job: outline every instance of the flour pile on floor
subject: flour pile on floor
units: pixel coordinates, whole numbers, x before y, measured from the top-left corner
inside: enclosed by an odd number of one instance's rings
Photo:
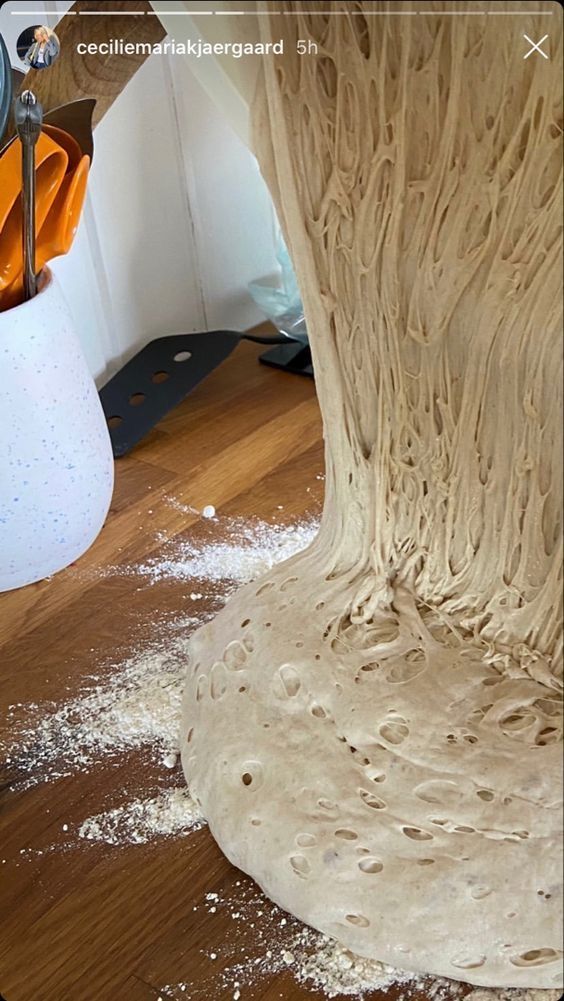
[[[120,665],[115,665],[104,679],[88,688],[86,692],[47,714],[44,706],[31,707],[32,722],[18,733],[7,761],[19,779],[27,776],[27,784],[60,778],[78,771],[86,771],[103,758],[120,757],[125,750],[147,746],[164,756],[176,751],[188,636],[175,633],[161,645],[139,652]],[[186,629],[191,630],[198,620],[190,619]]]
[[[197,544],[190,539],[176,540],[165,546],[162,555],[131,567],[133,573],[149,578],[153,583],[168,579],[179,580],[205,580],[209,582],[229,581],[241,584],[256,579],[278,563],[289,558],[305,548],[312,542],[319,527],[317,519],[311,518],[288,527],[256,520],[252,522],[241,519],[227,519],[223,526],[223,540]]]
[[[295,974],[298,981],[305,984],[309,983],[330,998],[340,995],[354,995],[361,998],[366,992],[378,990],[382,991],[394,985],[411,985],[411,989],[422,986],[416,975],[396,970],[384,964],[358,956],[337,943],[319,934],[314,952],[303,951],[299,957]],[[458,995],[458,985],[454,982],[439,981],[434,985],[436,1001],[449,1001]]]
[[[155,797],[147,799],[139,799],[117,808],[91,817],[83,822],[78,831],[79,837],[87,840],[104,842],[112,845],[146,843],[158,836],[184,836],[203,825],[204,821],[199,809],[191,797],[186,787],[165,789]]]

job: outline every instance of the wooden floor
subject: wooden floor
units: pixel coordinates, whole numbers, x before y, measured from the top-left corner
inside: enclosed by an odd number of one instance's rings
[[[320,420],[312,380],[259,366],[256,346],[244,344],[129,455],[116,463],[116,485],[110,515],[95,545],[77,564],[49,580],[0,596],[0,704],[3,720],[9,704],[23,703],[15,718],[25,713],[25,703],[68,699],[101,662],[150,639],[156,613],[191,613],[185,584],[173,580],[140,588],[138,578],[117,575],[101,577],[98,568],[140,560],[160,550],[155,533],[184,534],[199,520],[162,501],[169,496],[198,509],[213,502],[221,516],[257,516],[266,520],[289,521],[320,508],[323,484],[318,477],[323,468]],[[119,762],[18,791],[18,775],[10,764],[5,767],[0,836],[0,906],[3,920],[0,947],[0,994],[8,1001],[144,1001],[182,997],[211,1001],[233,998],[234,987],[221,985],[220,968],[236,962],[244,948],[252,955],[250,931],[233,936],[233,920],[223,906],[213,915],[202,903],[207,892],[218,891],[222,897],[255,892],[250,881],[225,861],[205,827],[185,838],[160,839],[144,846],[112,848],[68,838],[84,818],[124,801],[124,790],[138,789],[141,768],[144,787],[162,780],[162,766],[139,754],[130,754]],[[323,997],[297,985],[290,972],[260,978],[253,988],[241,978],[241,999],[293,999]],[[185,994],[162,989],[165,984],[189,983]],[[224,943],[214,964],[202,953]],[[402,998],[401,988],[375,997]]]

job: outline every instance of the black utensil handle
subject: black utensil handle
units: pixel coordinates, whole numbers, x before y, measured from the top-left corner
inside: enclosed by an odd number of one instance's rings
[[[22,147],[23,206],[22,221],[23,263],[24,283],[24,300],[28,300],[36,295],[37,289],[37,284],[35,268],[35,215],[36,209],[35,186],[35,143],[23,142]]]

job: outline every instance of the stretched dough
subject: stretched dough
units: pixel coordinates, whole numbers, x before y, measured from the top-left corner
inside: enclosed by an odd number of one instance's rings
[[[450,6],[432,2],[416,17],[384,16],[384,3],[328,4],[335,16],[307,12],[312,3],[276,4],[294,15],[276,17],[261,3],[259,25],[264,41],[284,35],[285,55],[263,62],[253,110],[255,149],[276,203],[302,289],[324,422],[327,486],[321,530],[312,547],[239,592],[193,639],[184,703],[182,758],[186,776],[224,853],[283,907],[357,952],[403,968],[490,986],[555,988],[562,980],[561,877],[561,400],[560,289],[561,135],[559,22],[550,22],[551,59],[523,59],[522,18],[444,16]],[[546,28],[535,4],[510,4],[531,13],[527,34],[539,39]],[[296,55],[298,37],[316,41],[318,56]]]

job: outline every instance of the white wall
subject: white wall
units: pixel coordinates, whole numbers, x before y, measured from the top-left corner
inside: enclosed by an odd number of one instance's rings
[[[247,282],[277,271],[274,251],[275,219],[270,197],[253,158],[197,83],[183,57],[151,56],[135,75],[94,132],[95,153],[83,219],[69,255],[52,262],[75,317],[90,368],[101,384],[147,341],[169,333],[220,328],[243,329],[263,319],[246,291]],[[15,40],[25,27],[43,18],[21,16],[22,10],[66,12],[71,3],[11,0],[0,9],[0,26],[15,67],[22,69],[15,50]],[[54,26],[58,16],[45,13],[44,22]]]

